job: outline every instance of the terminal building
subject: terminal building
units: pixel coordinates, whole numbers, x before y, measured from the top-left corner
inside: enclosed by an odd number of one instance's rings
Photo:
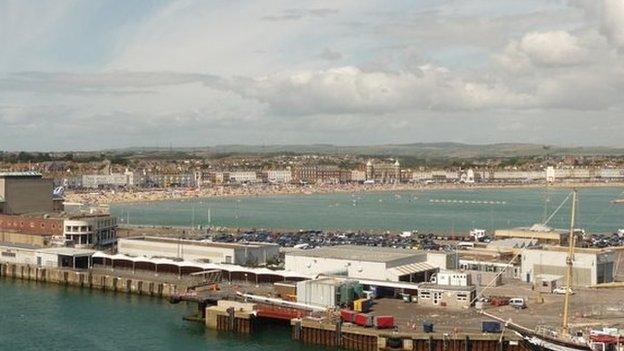
[[[291,271],[309,275],[334,275],[345,276],[351,279],[417,283],[428,281],[430,276],[439,270],[455,267],[455,256],[442,252],[429,252],[413,250],[363,246],[344,245],[346,246],[331,246],[308,250],[296,250],[285,253],[285,269]]]
[[[279,255],[279,246],[275,244],[249,242],[251,243],[218,243],[193,240],[159,237],[142,236],[142,237],[123,238],[118,240],[118,250],[119,254],[135,257],[145,257],[177,259],[191,261],[200,261],[206,263],[219,263],[249,266],[263,266],[277,259]]]

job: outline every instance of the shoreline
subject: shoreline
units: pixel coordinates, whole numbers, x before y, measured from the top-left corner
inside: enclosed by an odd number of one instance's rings
[[[132,191],[122,190],[91,192],[85,193],[70,192],[64,196],[67,202],[89,205],[134,204],[178,200],[261,197],[297,195],[318,195],[348,193],[362,193],[442,190],[523,189],[553,188],[558,189],[587,188],[624,187],[624,182],[563,182],[550,184],[545,183],[507,184],[478,183],[474,184],[380,184],[376,185],[348,184],[310,186],[292,185],[228,186],[223,185],[200,189],[183,188],[179,189],[161,189],[141,191]]]

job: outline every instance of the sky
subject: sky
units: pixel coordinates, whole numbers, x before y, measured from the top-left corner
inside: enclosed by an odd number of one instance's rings
[[[624,146],[624,0],[420,0],[268,1],[56,0],[0,0],[0,150],[92,150],[141,146],[204,146],[222,144],[301,144],[324,143],[348,145],[452,141],[475,144],[514,142],[546,144]]]

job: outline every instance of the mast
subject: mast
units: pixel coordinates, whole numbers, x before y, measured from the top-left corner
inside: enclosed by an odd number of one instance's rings
[[[576,189],[574,189],[572,195],[571,218],[570,225],[570,229],[568,239],[568,254],[566,260],[567,269],[566,272],[566,288],[565,292],[563,316],[562,327],[562,331],[565,336],[569,335],[568,321],[569,309],[569,302],[573,269],[574,252],[575,242],[575,237],[574,232],[576,211],[577,193]]]

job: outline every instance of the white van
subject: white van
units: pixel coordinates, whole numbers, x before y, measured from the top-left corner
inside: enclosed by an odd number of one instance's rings
[[[509,300],[509,305],[515,308],[519,309],[523,309],[527,307],[525,302],[524,298],[513,298]]]

